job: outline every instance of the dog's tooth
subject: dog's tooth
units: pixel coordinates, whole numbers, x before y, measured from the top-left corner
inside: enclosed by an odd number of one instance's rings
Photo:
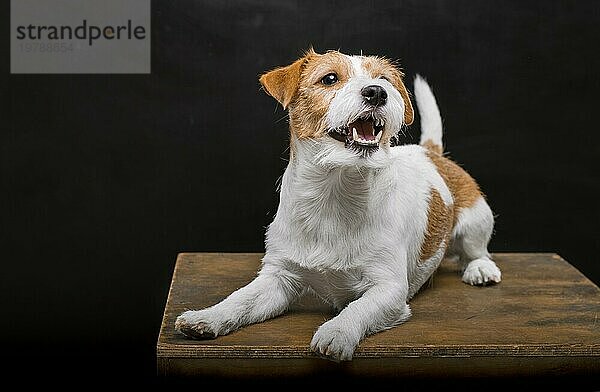
[[[383,132],[384,131],[380,131],[375,137],[375,142],[378,143],[379,143],[379,142],[381,139]]]
[[[354,140],[358,140],[359,137],[358,136],[356,128],[353,127],[353,138]]]

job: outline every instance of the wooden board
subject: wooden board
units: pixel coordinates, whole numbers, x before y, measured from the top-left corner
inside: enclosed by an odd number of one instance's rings
[[[184,253],[178,255],[157,346],[157,368],[160,375],[174,376],[191,375],[238,377],[259,375],[263,377],[321,375],[408,377],[485,376],[570,375],[592,375],[600,373],[600,289],[557,254],[531,253],[495,254],[494,258],[503,272],[502,284],[486,287],[473,287],[462,283],[455,263],[444,261],[435,276],[432,285],[418,294],[410,303],[413,315],[407,323],[365,339],[356,351],[352,362],[339,364],[316,357],[309,349],[311,339],[318,326],[333,316],[328,307],[309,296],[292,307],[285,315],[243,328],[229,335],[203,341],[190,340],[175,332],[174,320],[182,311],[211,306],[253,279],[257,272],[262,254]]]

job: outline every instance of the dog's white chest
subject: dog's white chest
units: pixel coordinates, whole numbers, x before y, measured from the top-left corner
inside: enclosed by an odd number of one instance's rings
[[[301,269],[300,273],[310,289],[319,297],[326,302],[332,305],[337,309],[341,309],[350,302],[358,298],[368,289],[372,286],[373,282],[367,277],[362,268],[354,268],[346,270],[327,270]]]
[[[418,152],[410,153],[414,149],[404,148],[407,164],[395,165],[393,159],[399,159],[397,153],[390,152],[387,162],[383,162],[380,168],[371,168],[348,166],[332,169],[314,164],[300,155],[304,152],[299,148],[297,162],[289,165],[282,179],[279,206],[276,217],[268,229],[266,243],[268,252],[274,252],[304,268],[345,270],[387,262],[403,251],[409,258],[418,255],[418,249],[409,244],[420,244],[427,218],[427,195],[429,191],[429,180],[422,173],[415,175],[410,163],[422,159]]]
[[[276,218],[269,228],[267,243],[270,251],[278,250],[285,254],[289,260],[302,267],[319,270],[331,269],[336,270],[347,270],[376,262],[383,252],[394,251],[394,246],[390,247],[390,234],[399,237],[398,227],[391,227],[390,223],[397,224],[397,222],[381,215],[386,215],[390,201],[385,198],[391,192],[378,189],[380,180],[374,172],[362,171],[356,168],[342,169],[330,172],[326,175],[302,168],[293,168],[294,174],[286,171],[282,183],[280,206]]]

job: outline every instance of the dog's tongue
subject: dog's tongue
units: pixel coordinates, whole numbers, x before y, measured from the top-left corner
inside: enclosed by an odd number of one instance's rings
[[[359,119],[359,120],[353,122],[349,124],[350,132],[352,132],[354,127],[356,129],[357,133],[362,139],[370,141],[375,139],[374,129],[372,121],[367,121]]]

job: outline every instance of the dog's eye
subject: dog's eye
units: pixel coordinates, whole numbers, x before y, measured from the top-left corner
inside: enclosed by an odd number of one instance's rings
[[[389,82],[391,82],[389,78],[383,75],[378,78],[383,79]]]
[[[321,79],[321,83],[325,85],[331,85],[335,84],[338,80],[338,78],[336,74],[334,73],[329,73]]]

